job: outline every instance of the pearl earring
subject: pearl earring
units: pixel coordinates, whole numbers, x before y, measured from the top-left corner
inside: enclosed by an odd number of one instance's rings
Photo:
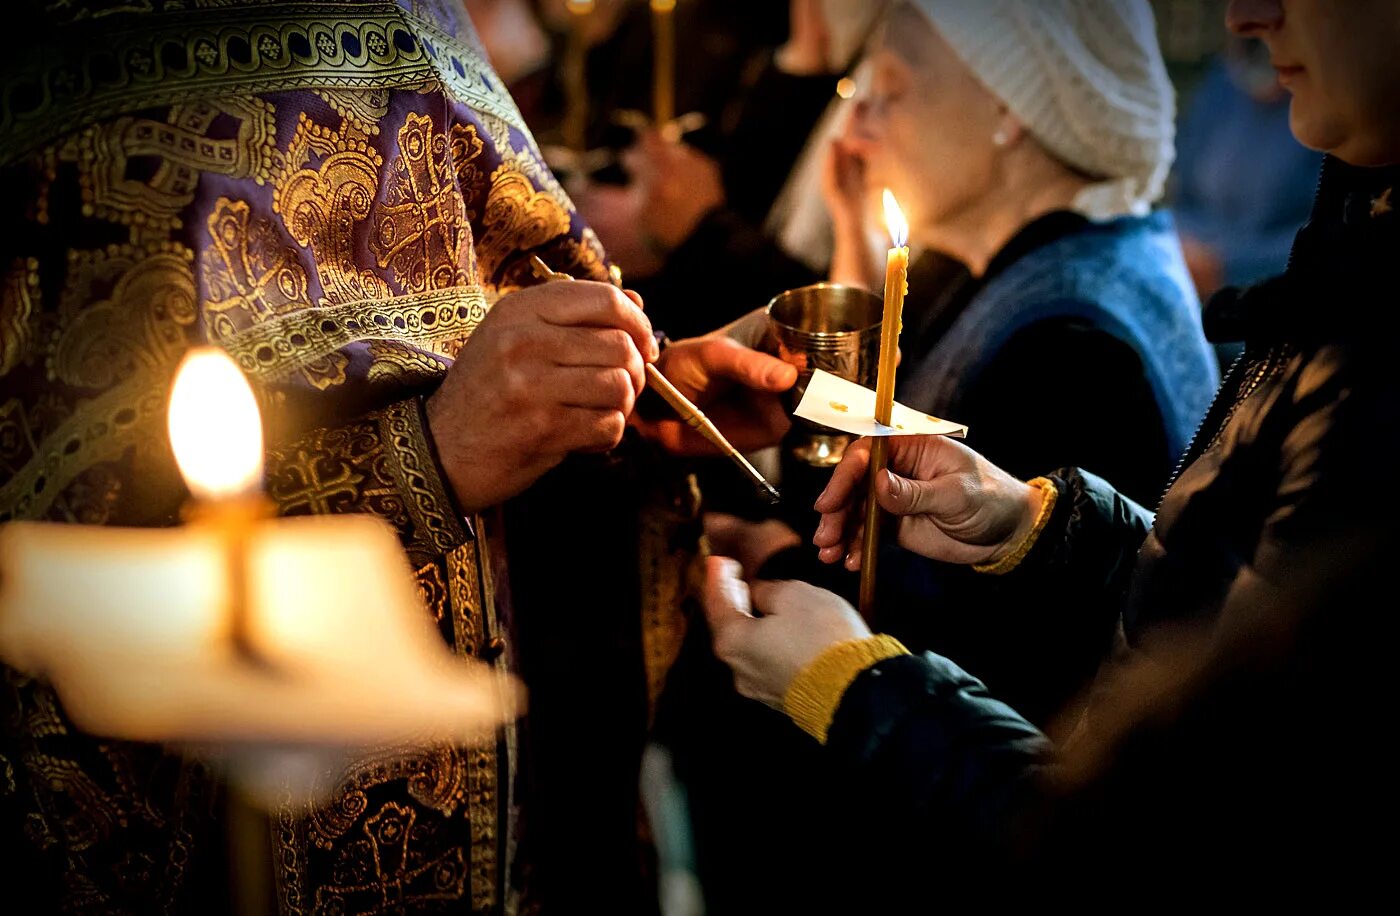
[[[1008,133],[1004,130],[997,130],[992,137],[993,142],[996,147],[1005,147],[1009,141]]]

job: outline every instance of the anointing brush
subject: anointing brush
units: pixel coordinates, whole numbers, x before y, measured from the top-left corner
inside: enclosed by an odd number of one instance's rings
[[[776,504],[780,501],[780,494],[697,406],[684,395],[652,364],[647,363],[645,368],[649,382],[657,393],[672,407],[683,420],[707,440],[713,444],[742,469],[771,503]],[[538,277],[547,281],[573,281],[573,277],[568,274],[555,271],[536,255],[532,255],[530,261],[533,270]],[[613,283],[620,287],[619,274],[612,271]]]

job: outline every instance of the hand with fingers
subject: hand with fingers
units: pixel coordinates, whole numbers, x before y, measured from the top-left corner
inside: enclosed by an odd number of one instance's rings
[[[877,499],[884,510],[898,518],[898,543],[911,551],[942,562],[967,565],[995,563],[1018,546],[1031,531],[1045,496],[1044,490],[1018,480],[958,441],[938,436],[890,437],[888,469],[881,471],[876,483]],[[858,503],[865,492],[871,440],[862,438],[848,447],[829,484],[814,506],[823,515],[813,539],[823,563],[843,561],[848,570],[860,569],[864,512]]]
[[[428,421],[446,475],[464,511],[473,512],[499,503],[519,493],[572,452],[603,452],[618,445],[645,378],[645,365],[659,356],[650,324],[637,300],[606,283],[580,282],[543,284],[502,297],[468,340],[439,389],[426,402]]]
[[[782,71],[789,74],[807,76],[826,74],[833,69],[830,59],[831,29],[821,0],[790,0],[790,15],[791,31],[788,41],[775,52],[775,61]]]
[[[779,396],[796,382],[798,372],[794,366],[740,343],[721,330],[704,336],[675,342],[662,353],[656,366],[678,390],[699,407],[741,452],[777,444],[790,425]],[[657,420],[634,419],[644,433],[674,454],[695,455],[715,454],[715,447],[685,422],[669,414]]]
[[[806,583],[793,581],[745,583],[740,562],[724,557],[708,558],[704,605],[716,656],[733,670],[737,692],[781,710],[789,686],[803,669],[834,644],[870,637],[870,630],[855,609],[837,595]],[[755,607],[763,616],[754,617]]]
[[[636,144],[624,156],[624,163],[635,184],[643,193],[639,216],[643,231],[661,251],[668,252],[678,247],[689,238],[703,219],[726,202],[721,166],[717,161],[682,141],[669,138],[654,130],[647,130],[640,135]]]
[[[883,252],[888,244],[888,238],[883,227],[872,218],[872,209],[877,193],[870,180],[868,161],[869,145],[853,122],[848,122],[844,133],[830,143],[823,161],[821,176],[821,192],[832,220],[834,249],[830,270],[830,281],[874,289],[881,283],[884,264]]]
[[[801,545],[801,536],[784,522],[776,519],[752,521],[724,512],[706,511],[703,518],[704,532],[711,552],[716,555],[734,558],[740,562],[745,579],[754,579],[766,562],[778,553]]]

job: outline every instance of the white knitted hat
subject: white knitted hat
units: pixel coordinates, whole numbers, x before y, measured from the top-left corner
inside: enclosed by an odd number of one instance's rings
[[[1154,18],[1147,0],[913,0],[913,5],[923,13],[979,79],[1053,155],[1077,169],[1103,179],[1081,192],[1074,208],[1100,220],[1125,213],[1144,213],[1162,193],[1174,156],[1175,99],[1157,41]]]

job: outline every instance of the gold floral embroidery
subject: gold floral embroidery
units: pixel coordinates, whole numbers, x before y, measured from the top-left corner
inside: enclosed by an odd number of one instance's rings
[[[377,135],[380,131],[380,121],[388,112],[390,92],[386,87],[370,87],[351,89],[323,88],[316,90],[316,94],[327,102],[342,118],[354,122],[357,129],[368,135]]]
[[[0,378],[7,374],[22,361],[27,352],[36,327],[36,302],[38,295],[38,260],[31,258],[14,260],[0,283]]]
[[[406,291],[418,293],[471,283],[465,268],[470,265],[472,238],[460,192],[453,180],[453,165],[447,135],[434,130],[431,118],[410,113],[398,134],[399,156],[395,158],[387,180],[386,202],[378,208],[370,241],[378,267],[391,267],[398,282]]]
[[[415,911],[433,902],[459,900],[463,894],[466,874],[460,849],[450,849],[431,860],[423,861],[414,855],[410,847],[418,831],[415,825],[419,815],[411,808],[390,802],[364,822],[362,829],[367,839],[349,846],[345,858],[351,867],[335,869],[350,880],[322,886],[315,891],[316,912],[383,914]],[[361,870],[364,863],[373,863],[373,871]]]
[[[394,298],[355,301],[333,306],[309,308],[262,322],[221,342],[248,375],[269,381],[286,377],[310,363],[359,340],[386,339],[429,345],[435,351],[451,357],[489,312],[484,290],[472,286]]]
[[[411,525],[411,537],[416,549],[428,554],[440,556],[453,550],[468,538],[461,519],[456,516],[452,500],[432,463],[431,451],[421,414],[416,404],[401,402],[382,411],[378,419],[380,436],[393,459],[387,463],[397,491],[403,496]],[[463,613],[469,615],[484,612],[480,605],[467,604]],[[469,655],[473,649],[458,645],[457,651]]]
[[[377,152],[356,150],[336,153],[326,157],[320,169],[299,169],[275,189],[273,204],[295,241],[313,251],[325,303],[334,304],[357,300],[380,299],[388,296],[387,284],[371,270],[358,265],[355,250],[355,224],[368,218],[378,187],[378,171],[383,161]]]
[[[558,204],[569,213],[575,212],[575,207],[551,170],[544,164],[544,160],[528,131],[488,112],[478,112],[479,120],[502,164],[527,176],[533,183],[555,199]],[[513,144],[512,128],[519,132],[524,142],[519,149]]]
[[[0,100],[0,132],[12,140],[0,153],[3,164],[57,133],[119,113],[190,100],[273,93],[302,88],[351,90],[409,88],[431,82],[436,91],[525,131],[519,112],[477,47],[458,39],[433,20],[445,16],[457,22],[466,17],[459,7],[449,13],[446,6],[418,15],[385,0],[354,4],[353,15],[294,4],[259,3],[201,4],[198,17],[190,16],[182,4],[166,4],[119,29],[83,22],[38,35],[41,45],[25,75],[37,85],[41,102],[34,110],[21,110],[19,94],[7,93]]]
[[[427,564],[415,571],[415,579],[420,601],[436,621],[440,622],[449,611],[447,587],[439,561],[435,561]]]
[[[155,254],[137,261],[119,280],[108,298],[87,305],[79,311],[69,309],[71,317],[64,323],[52,357],[52,371],[59,380],[72,386],[101,389],[135,377],[143,380],[166,373],[190,344],[187,329],[197,318],[196,295],[188,252]]]
[[[306,272],[294,247],[282,243],[276,226],[268,218],[251,219],[249,204],[220,196],[206,222],[211,244],[201,255],[201,267],[207,293],[203,303],[212,338],[226,339],[248,324],[308,306],[308,284]]]
[[[570,265],[565,272],[578,278],[592,279],[605,282],[607,277],[606,258],[601,242],[591,228],[584,228],[579,241],[567,237],[564,241],[565,259]]]
[[[309,306],[307,276],[296,249],[283,243],[272,221],[265,219],[250,220],[248,203],[220,197],[206,222],[212,244],[201,254],[201,265],[207,291],[204,308],[210,339],[221,342],[236,335],[240,329],[275,316],[296,312]],[[349,361],[342,353],[328,352],[307,359],[296,371],[314,387],[322,390],[344,382]]]
[[[501,890],[496,879],[498,873],[499,799],[499,749],[496,741],[486,740],[466,750],[468,786],[468,818],[471,830],[469,856],[473,910],[481,911],[495,906]],[[488,564],[482,540],[477,539],[448,552],[449,591],[452,601],[455,647],[460,654],[476,654],[486,641],[486,634],[496,627],[486,571]],[[495,663],[498,670],[504,670],[505,658],[498,657]]]
[[[76,761],[40,753],[28,754],[25,763],[44,787],[40,799],[49,802],[43,818],[60,831],[67,846],[80,853],[113,833],[119,826],[124,814],[116,800],[102,789],[97,783]]]
[[[367,380],[376,383],[384,383],[409,389],[422,389],[422,382],[441,379],[446,373],[448,366],[427,353],[397,341],[371,341],[368,345],[368,351],[373,360],[367,371]]]
[[[453,124],[449,132],[449,151],[459,188],[464,198],[470,199],[474,195],[475,189],[483,187],[485,175],[475,161],[481,157],[484,150],[484,145],[475,125],[469,122]]]
[[[177,214],[192,201],[201,174],[207,172],[264,183],[270,175],[275,151],[275,119],[270,105],[259,100],[230,101],[220,108],[201,101],[172,106],[165,122],[125,116],[82,132],[68,154],[79,163],[84,214],[129,226],[132,242],[160,242],[181,225]],[[224,113],[238,118],[238,133],[230,139],[213,139],[205,135],[216,117]],[[144,159],[154,159],[158,165],[138,167]]]
[[[568,233],[570,226],[570,216],[553,194],[536,190],[526,175],[510,166],[502,165],[492,174],[490,195],[486,203],[483,221],[485,226],[481,242],[481,262],[484,275],[494,277],[507,254],[533,249]]]
[[[84,305],[69,298],[74,291],[71,282],[59,305],[60,326],[47,365],[52,378],[69,386],[101,390],[95,398],[81,402],[51,430],[39,427],[7,403],[4,422],[37,443],[31,451],[34,456],[0,490],[0,520],[39,517],[76,476],[96,463],[114,460],[159,424],[163,415],[167,381],[178,358],[189,345],[189,329],[196,319],[196,293],[188,252],[163,252],[143,257],[127,248],[115,247],[105,252],[75,252],[70,256],[78,267],[72,273],[82,292],[96,299]],[[95,282],[110,272],[120,275],[106,298],[101,298],[83,280]]]
[[[699,514],[700,496],[698,485],[693,475],[687,479],[687,492],[678,495],[671,506],[658,502],[644,506],[640,519],[639,566],[642,588],[642,634],[644,667],[647,680],[649,711],[654,716],[668,671],[678,658],[687,627],[683,606],[701,593],[704,579],[703,556],[691,548],[699,534],[683,538],[678,535],[685,527],[694,527]]]

